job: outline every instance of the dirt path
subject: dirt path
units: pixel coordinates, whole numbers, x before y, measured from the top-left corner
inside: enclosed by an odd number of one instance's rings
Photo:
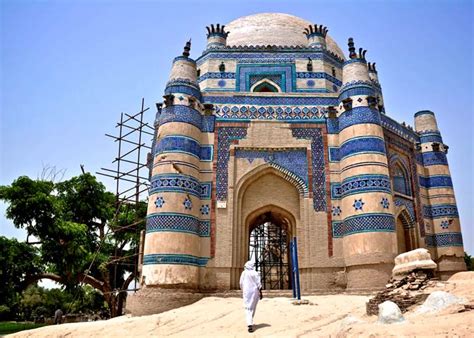
[[[139,317],[119,317],[111,320],[87,323],[66,324],[46,327],[19,333],[10,337],[128,337],[132,336],[213,337],[264,337],[268,336],[301,337],[330,336],[335,337],[358,336],[384,337],[395,336],[409,336],[470,337],[474,331],[474,311],[458,313],[459,308],[453,308],[434,314],[417,315],[412,311],[405,314],[406,321],[401,324],[384,325],[376,323],[377,317],[365,315],[365,304],[370,297],[343,295],[305,297],[314,305],[293,305],[289,298],[273,298],[263,299],[258,305],[255,321],[256,332],[249,334],[246,330],[242,300],[238,298],[227,298],[207,297],[191,305],[155,315]],[[474,303],[474,273],[462,277],[432,289],[441,289],[465,298],[469,303]]]

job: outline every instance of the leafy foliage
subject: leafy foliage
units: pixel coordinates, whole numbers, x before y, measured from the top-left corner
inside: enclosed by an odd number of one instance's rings
[[[47,277],[62,283],[69,289],[77,288],[80,283],[86,283],[101,291],[109,305],[112,315],[119,314],[125,293],[115,292],[125,287],[135,276],[132,268],[138,259],[135,254],[139,241],[139,231],[144,228],[144,220],[146,213],[146,203],[142,202],[137,205],[125,204],[116,205],[115,196],[106,190],[104,185],[97,181],[93,175],[86,173],[63,182],[57,183],[41,180],[33,180],[25,176],[20,177],[9,186],[0,186],[0,199],[8,204],[6,216],[11,219],[16,227],[26,229],[28,234],[32,235],[40,241],[39,250],[44,273],[49,273]],[[31,281],[46,277],[31,271],[28,275]],[[126,273],[131,274],[127,280],[123,280]]]
[[[26,276],[35,274],[40,271],[40,257],[37,249],[27,244],[19,242],[15,239],[9,239],[0,235],[0,278],[1,282],[0,293],[0,320],[12,319],[18,310],[20,294],[24,286]]]
[[[466,264],[467,270],[468,271],[474,271],[474,257],[473,257],[469,255],[465,252],[464,259]]]

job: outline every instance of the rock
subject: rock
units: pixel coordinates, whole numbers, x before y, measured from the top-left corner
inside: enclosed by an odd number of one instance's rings
[[[379,308],[378,322],[384,324],[389,324],[402,322],[405,320],[403,316],[399,307],[393,302],[389,301],[385,301],[377,307]]]
[[[437,266],[435,262],[431,260],[431,257],[427,249],[422,248],[414,250],[398,255],[395,259],[395,266],[392,272],[392,276],[402,275],[413,271],[417,269],[422,269],[433,270],[437,268]]]
[[[452,305],[461,304],[467,302],[463,299],[457,297],[447,292],[441,291],[436,291],[431,293],[425,301],[416,311],[416,313],[431,313],[440,311]]]

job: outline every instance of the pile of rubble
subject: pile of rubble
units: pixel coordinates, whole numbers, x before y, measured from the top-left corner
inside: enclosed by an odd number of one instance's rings
[[[426,288],[436,283],[433,279],[434,274],[434,270],[438,266],[431,259],[428,250],[422,248],[403,253],[395,258],[395,266],[392,272],[392,277],[386,286],[386,289],[376,294],[374,298],[370,299],[366,306],[366,311],[368,315],[378,315],[379,310],[378,305],[386,301],[391,301],[398,305],[402,312],[406,312],[409,307],[422,302],[429,296],[422,291]]]
[[[409,307],[422,302],[429,296],[423,292],[424,289],[436,283],[432,278],[432,274],[431,271],[421,270],[417,270],[412,272],[400,279],[398,278],[391,278],[386,286],[386,289],[376,294],[374,298],[370,299],[366,306],[366,311],[368,315],[378,315],[378,305],[388,300],[396,303],[402,312],[402,313],[406,312]]]

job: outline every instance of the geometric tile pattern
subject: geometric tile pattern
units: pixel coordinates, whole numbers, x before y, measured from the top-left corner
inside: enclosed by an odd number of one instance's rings
[[[405,206],[411,219],[412,220],[410,220],[412,224],[416,221],[415,214],[415,209],[413,201],[397,196],[395,197],[394,198],[394,204],[399,207],[401,206]]]
[[[244,105],[240,106],[222,105],[224,106],[215,105],[215,114],[218,120],[271,120],[294,121],[308,120],[325,122],[324,115],[324,111],[321,106],[319,108],[315,106],[311,107],[307,106],[303,107],[275,106],[258,106],[250,105],[252,106]]]
[[[340,238],[344,236],[344,231],[343,222],[341,221],[332,221],[332,230],[333,238]]]
[[[235,152],[235,158],[246,158],[250,163],[259,157],[268,163],[275,163],[291,172],[305,182],[306,186],[308,186],[308,160],[306,155],[306,149],[282,150],[269,151],[263,150],[255,150],[237,149]]]
[[[361,200],[363,199],[357,199],[359,200],[354,200],[354,202],[353,206],[356,212],[358,210],[363,210],[363,205],[365,205],[365,203]]]
[[[332,215],[335,216],[339,216],[341,214],[341,210],[340,206],[333,206],[332,209]]]
[[[368,107],[353,107],[351,110],[343,112],[339,117],[339,132],[346,128],[354,125],[361,124],[375,124],[380,125],[381,122],[380,117],[381,114],[376,110]]]
[[[181,254],[148,254],[144,255],[143,262],[144,265],[157,264],[167,264],[188,265],[201,267],[206,266],[209,259],[208,257],[199,257],[191,255]]]
[[[163,108],[158,118],[158,122],[160,126],[166,123],[173,122],[181,122],[188,123],[195,126],[200,129],[202,129],[202,116],[200,112],[188,106],[182,105],[172,105]]]
[[[189,193],[202,199],[207,199],[210,195],[210,182],[205,182],[201,183],[194,177],[182,174],[172,174],[168,173],[166,174],[162,174],[156,175],[151,178],[151,184],[149,192],[150,195],[154,193],[161,192],[176,192]]]
[[[419,138],[415,131],[411,130],[384,114],[380,114],[381,116],[381,121],[382,127],[391,131],[406,140],[408,140],[411,142],[418,142]]]
[[[295,59],[306,59],[310,58],[313,60],[323,60],[330,63],[340,69],[341,69],[342,65],[341,61],[326,51],[321,50],[319,51],[310,50],[298,52],[291,52],[285,51],[280,53],[276,51],[266,52],[258,51],[257,48],[247,47],[247,49],[252,49],[254,50],[244,51],[206,52],[196,60],[197,64],[199,65],[209,58],[218,59],[238,59],[246,63],[277,63],[275,64],[284,63],[291,63],[295,62]]]
[[[250,91],[251,83],[251,77],[254,77],[254,83],[264,78],[268,78],[277,83],[283,92],[288,92],[295,91],[295,84],[296,80],[295,71],[295,64],[279,64],[277,65],[273,64],[269,65],[261,64],[256,65],[238,64],[237,67],[236,86],[236,90],[243,92],[247,92]],[[259,79],[259,75],[264,76]]]
[[[339,149],[339,155],[341,160],[348,156],[352,156],[358,154],[364,153],[385,154],[385,142],[383,139],[376,137],[360,137],[350,139],[344,142]]]
[[[423,152],[422,154],[423,162],[424,167],[425,166],[438,165],[448,165],[446,155],[444,152]]]
[[[217,130],[217,140],[218,148],[217,159],[216,182],[216,194],[217,200],[222,201],[227,200],[228,180],[228,165],[230,154],[230,146],[233,140],[238,140],[246,137],[247,132],[247,128],[237,127],[219,127]]]
[[[335,198],[339,198],[350,195],[359,193],[370,192],[384,192],[391,193],[391,185],[390,180],[388,176],[379,174],[380,175],[359,175],[346,178],[343,181],[341,185],[334,184],[332,190]]]
[[[427,218],[431,218],[454,217],[459,217],[459,216],[456,204],[439,204],[441,205],[428,206],[424,206],[423,209],[424,217]]]
[[[186,210],[191,210],[192,208],[192,201],[188,198],[186,197],[183,203],[183,207],[184,206]]]
[[[343,231],[342,229],[343,236],[356,233],[367,232],[395,232],[395,224],[393,215],[389,214],[363,214],[361,215],[351,216],[344,219],[343,224]]]
[[[429,132],[420,132],[420,143],[430,143],[434,142],[443,143],[443,141],[440,133],[439,132],[431,131]]]
[[[161,197],[157,197],[156,201],[155,199],[155,204],[157,208],[161,208],[165,203],[164,198],[160,196]]]
[[[158,213],[156,214],[151,214],[147,216],[146,227],[146,233],[157,232],[181,232],[193,234],[202,237],[210,237],[210,222],[205,220],[201,220],[191,215],[171,213]]]
[[[283,77],[282,75],[284,74],[251,74],[248,81],[249,83],[249,87],[248,91],[250,91],[250,88],[255,84],[260,81],[264,79],[268,79],[276,84],[281,88],[282,86]]]
[[[388,209],[390,204],[388,200],[388,198],[383,197],[380,203],[384,209]]]
[[[430,247],[435,247],[458,246],[463,246],[463,242],[462,235],[460,232],[449,232],[451,233],[428,234],[426,235],[425,240],[426,245]]]
[[[448,229],[449,227],[450,221],[452,222],[452,220],[442,220],[440,225],[442,229]]]
[[[182,93],[196,97],[197,99],[201,99],[202,96],[199,87],[193,82],[186,79],[175,79],[177,80],[170,81],[166,84],[165,93],[165,94]]]
[[[313,206],[315,211],[326,211],[326,189],[325,170],[324,149],[322,133],[320,128],[292,128],[292,136],[301,139],[311,139],[312,171]]]
[[[313,78],[320,79],[326,79],[335,84],[341,87],[342,83],[342,82],[336,78],[326,73],[322,72],[297,72],[296,74],[296,78],[305,79],[310,79],[308,78],[315,79]]]
[[[202,146],[195,140],[191,138],[183,136],[174,135],[172,136],[168,136],[161,138],[155,147],[155,156],[160,154],[165,153],[175,152],[184,153],[194,156],[203,161],[211,161],[213,153],[213,145],[206,145]]]
[[[204,215],[208,215],[210,210],[210,209],[209,205],[202,205],[200,209],[201,214]]]
[[[198,78],[198,82],[202,82],[203,80],[210,79],[235,79],[235,73],[231,72],[209,72],[202,75]]]
[[[427,177],[419,176],[419,180],[420,186],[424,187],[425,188],[430,188],[449,187],[453,187],[451,176],[447,175],[437,175],[435,176],[429,176]]]
[[[337,98],[327,97],[306,96],[292,97],[278,96],[274,97],[268,96],[205,96],[203,98],[203,102],[217,104],[252,105],[258,105],[262,106],[273,105],[300,106],[334,106],[339,104]]]

